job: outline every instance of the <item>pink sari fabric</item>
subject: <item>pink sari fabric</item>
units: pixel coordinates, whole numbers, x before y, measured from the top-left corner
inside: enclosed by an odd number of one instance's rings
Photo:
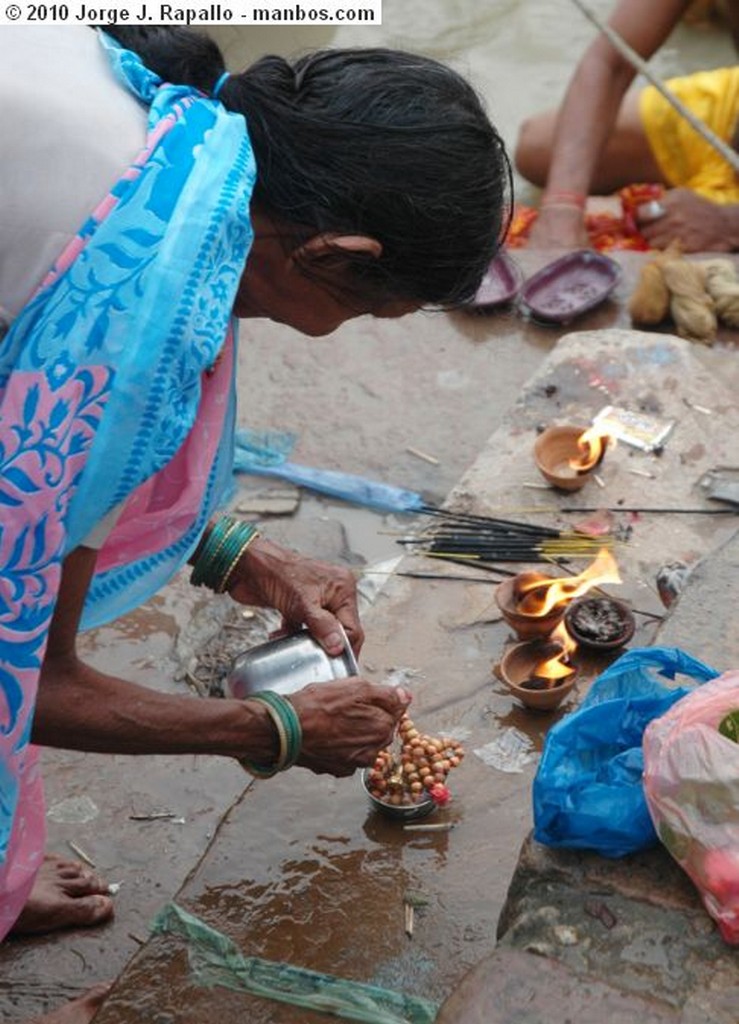
[[[244,121],[190,88],[163,84],[131,53],[109,45],[123,82],[150,107],[148,147],[83,226],[35,296],[23,308],[0,344],[0,939],[20,912],[44,854],[44,807],[35,751],[29,746],[38,684],[65,558],[113,508],[125,504],[123,515],[101,552],[99,565],[87,596],[83,625],[88,626],[114,618],[147,599],[186,561],[231,480],[235,408],[233,302],[253,237],[248,207],[257,171]]]
[[[228,414],[230,388],[234,370],[234,334],[230,330],[224,347],[212,371],[203,375],[201,400],[196,421],[179,451],[165,467],[134,491],[99,554],[96,571],[100,573],[134,563],[174,543],[193,522],[201,508],[208,479],[224,430]]]
[[[46,830],[44,796],[37,749],[29,745],[25,752],[24,770],[21,776],[17,810],[14,820],[5,863],[0,868],[0,941],[8,934],[26,903],[44,856]]]

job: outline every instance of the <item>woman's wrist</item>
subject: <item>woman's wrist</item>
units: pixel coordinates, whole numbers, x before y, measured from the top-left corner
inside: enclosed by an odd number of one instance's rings
[[[218,593],[224,593],[229,589],[240,562],[250,545],[260,535],[253,524],[229,515],[224,515],[209,524],[190,561],[193,568],[190,579],[193,586],[206,586]]]
[[[273,765],[278,762],[281,752],[281,742],[273,719],[264,703],[250,699],[239,701],[239,716],[238,737],[228,754],[241,762],[247,761],[262,765]]]
[[[266,690],[254,694],[248,700],[262,705],[270,716],[278,741],[278,750],[276,756],[268,761],[258,761],[252,758],[240,758],[242,765],[252,774],[259,778],[267,778],[293,767],[299,758],[302,746],[302,731],[299,717],[289,698],[272,691]]]

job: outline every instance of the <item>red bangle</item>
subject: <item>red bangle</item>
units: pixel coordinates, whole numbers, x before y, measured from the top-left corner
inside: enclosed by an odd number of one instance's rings
[[[566,209],[575,211],[582,217],[584,212],[583,208],[576,203],[572,202],[550,202],[541,206],[540,211],[556,209]]]
[[[561,205],[576,206],[581,209],[584,209],[587,199],[585,194],[569,190],[546,190],[542,196],[540,206],[557,205]]]

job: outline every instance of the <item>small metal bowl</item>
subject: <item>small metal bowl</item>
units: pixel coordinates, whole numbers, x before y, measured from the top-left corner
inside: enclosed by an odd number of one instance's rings
[[[303,629],[294,634],[274,639],[246,651],[236,657],[226,680],[226,689],[232,697],[244,699],[257,692],[268,689],[287,696],[312,683],[319,683],[359,675],[358,665],[346,635],[342,633],[346,645],[340,656],[329,656],[307,630]]]
[[[435,810],[437,805],[431,797],[427,796],[415,804],[399,806],[386,803],[371,794],[368,787],[368,781],[369,769],[363,769],[360,776],[362,786],[371,806],[381,814],[392,819],[406,822],[421,819],[427,817]]]

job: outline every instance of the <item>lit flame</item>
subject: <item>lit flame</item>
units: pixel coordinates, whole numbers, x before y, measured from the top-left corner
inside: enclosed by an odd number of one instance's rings
[[[615,559],[606,548],[602,548],[590,566],[577,576],[553,579],[542,576],[540,580],[534,579],[519,584],[518,591],[521,595],[516,610],[521,613],[537,617],[542,617],[549,613],[555,606],[568,603],[574,599],[583,595],[593,587],[609,583],[613,584],[622,583]]]
[[[572,674],[575,670],[569,663],[569,657],[578,646],[566,629],[564,622],[561,622],[552,633],[549,640],[559,645],[560,649],[557,653],[536,665],[533,672],[534,677],[543,678],[552,681],[565,678]]]
[[[576,457],[569,459],[568,462],[570,467],[580,473],[590,471],[598,465],[604,456],[608,444],[611,440],[611,436],[601,427],[594,426],[585,431],[578,437],[577,444],[580,454]]]

